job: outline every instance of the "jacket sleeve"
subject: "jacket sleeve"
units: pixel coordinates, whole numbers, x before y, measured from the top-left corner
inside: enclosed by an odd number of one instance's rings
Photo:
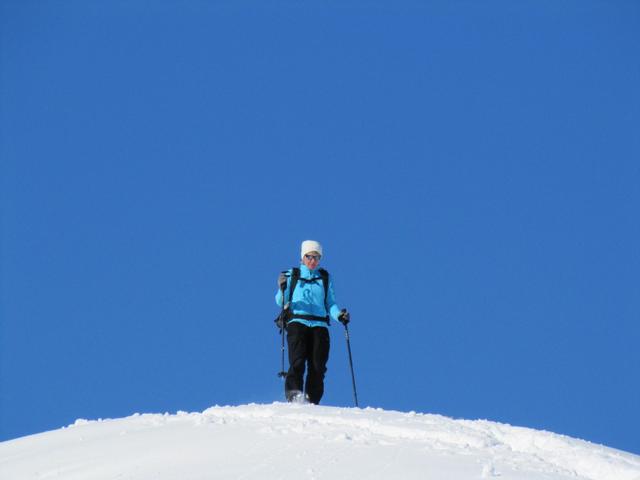
[[[336,304],[332,278],[331,276],[329,279],[329,285],[327,295],[327,305],[329,308],[329,313],[332,318],[337,321],[341,310],[339,306]]]
[[[285,273],[287,273],[287,286],[286,286],[284,298],[289,298],[289,290],[291,281],[290,276],[291,278],[291,270],[289,270]],[[282,306],[283,306],[283,299],[282,290],[280,289],[279,288],[275,296],[275,301],[277,305]]]

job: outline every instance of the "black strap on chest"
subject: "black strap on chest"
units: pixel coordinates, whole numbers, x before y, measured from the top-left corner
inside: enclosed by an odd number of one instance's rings
[[[322,268],[318,268],[319,277],[315,276],[312,278],[308,279],[301,277],[301,272],[299,267],[292,268],[288,302],[291,304],[293,293],[298,283],[298,282],[309,283],[315,283],[319,280],[321,280],[324,288],[324,302],[327,313],[326,317],[321,316],[309,315],[290,313],[289,320],[296,318],[301,319],[315,321],[322,321],[328,324],[330,323],[328,312],[327,299],[329,284],[329,275],[328,271]]]

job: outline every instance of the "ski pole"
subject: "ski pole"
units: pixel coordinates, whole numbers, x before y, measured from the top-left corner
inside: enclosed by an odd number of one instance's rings
[[[345,336],[347,345],[349,360],[352,382],[353,391],[355,406],[359,408],[356,386],[354,371],[353,365],[351,348],[350,343],[350,338],[347,324],[343,324],[345,329]]]
[[[285,304],[285,294],[286,284],[281,286],[282,290],[282,302],[283,306],[281,311],[280,318],[282,323],[281,328],[281,369],[277,375],[281,378],[285,378],[287,374],[285,370],[285,330],[286,318],[285,311],[287,307]]]

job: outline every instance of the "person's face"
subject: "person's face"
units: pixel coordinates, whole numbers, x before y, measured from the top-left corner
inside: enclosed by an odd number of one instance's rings
[[[302,260],[305,266],[306,266],[311,270],[315,270],[318,266],[320,261],[321,255],[317,252],[313,251],[308,253],[303,256]]]

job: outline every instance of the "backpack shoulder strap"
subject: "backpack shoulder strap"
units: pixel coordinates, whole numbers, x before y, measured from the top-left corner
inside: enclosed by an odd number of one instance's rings
[[[320,274],[323,282],[324,290],[324,298],[325,306],[326,307],[328,312],[327,304],[327,300],[329,284],[329,272],[323,268],[319,268],[318,271]]]
[[[293,267],[291,270],[291,277],[288,302],[291,303],[292,297],[297,284],[300,277],[301,272],[299,267]]]

